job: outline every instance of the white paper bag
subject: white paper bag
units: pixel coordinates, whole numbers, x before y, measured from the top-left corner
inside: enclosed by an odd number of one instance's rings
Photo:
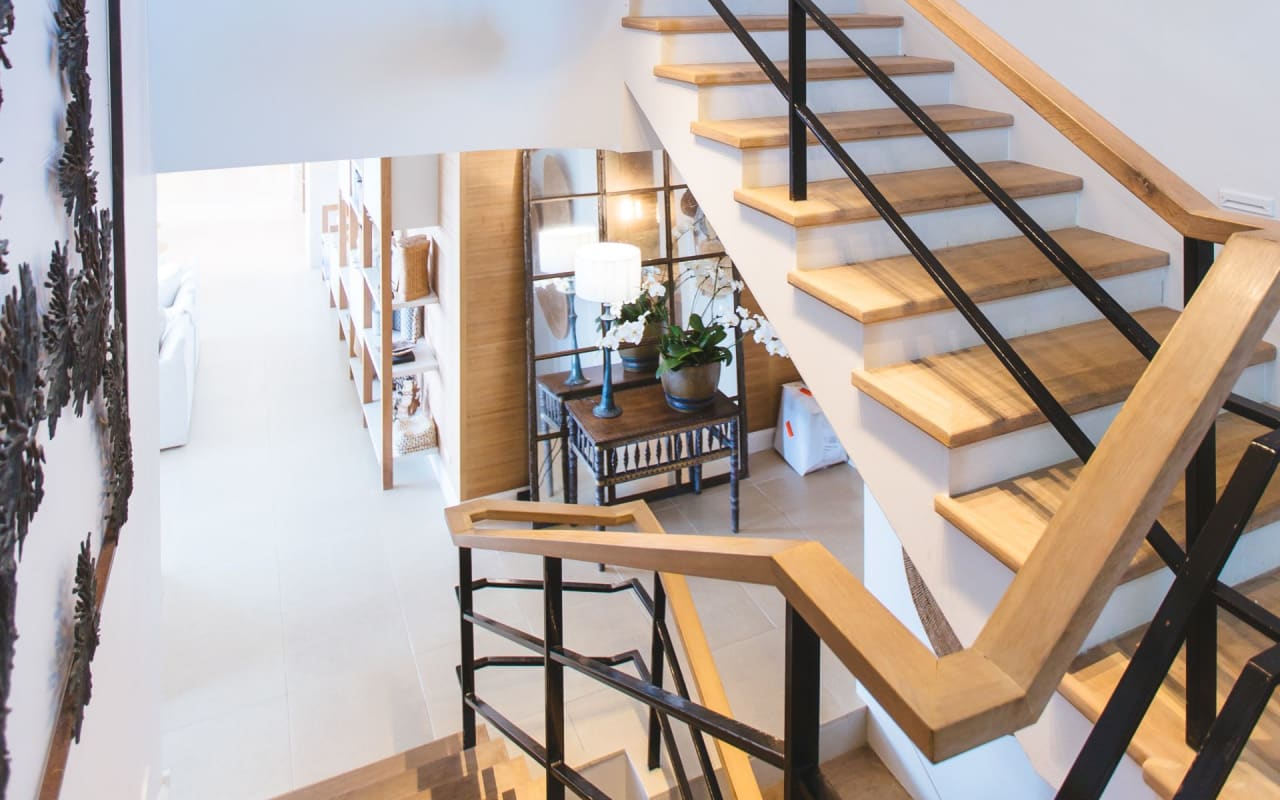
[[[793,382],[781,386],[781,399],[774,443],[775,450],[801,475],[847,461],[847,454],[811,393],[802,382]]]

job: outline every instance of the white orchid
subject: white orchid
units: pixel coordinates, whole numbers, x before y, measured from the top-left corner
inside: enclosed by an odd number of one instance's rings
[[[615,323],[601,338],[601,346],[610,349],[616,349],[625,344],[639,344],[643,338],[646,324],[646,319],[650,314],[646,312],[635,321]]]

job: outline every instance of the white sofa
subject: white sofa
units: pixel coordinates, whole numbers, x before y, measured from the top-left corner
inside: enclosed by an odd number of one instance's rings
[[[198,363],[198,333],[196,315],[196,270],[193,264],[161,262],[158,272],[158,296],[161,336],[159,344],[159,396],[160,448],[166,449],[184,445],[189,441],[195,377]]]

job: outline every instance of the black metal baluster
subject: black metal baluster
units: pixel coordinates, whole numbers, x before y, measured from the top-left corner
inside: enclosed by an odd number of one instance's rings
[[[666,595],[660,574],[654,573],[653,612],[651,632],[651,651],[650,655],[651,681],[658,688],[662,687],[664,672],[664,651],[661,630],[661,622],[666,616]],[[661,723],[657,709],[651,706],[649,724],[648,765],[650,770],[657,769],[660,765],[661,741]]]
[[[473,587],[472,552],[470,548],[461,547],[459,551],[459,580],[458,593],[460,609],[460,653],[461,659],[460,672],[463,731],[463,745],[466,750],[476,746],[476,715],[471,705],[475,700],[475,679],[474,628],[468,617],[473,611]]]
[[[788,603],[786,613],[786,654],[784,732],[785,759],[784,764],[784,800],[799,800],[803,798],[820,796],[816,790],[819,754],[820,640],[816,633],[796,610]]]
[[[553,654],[563,647],[563,567],[560,559],[544,558],[544,645],[543,649],[545,680],[544,712],[545,716],[545,744],[547,756],[546,783],[546,800],[564,800],[565,788],[556,775],[557,768],[564,766],[565,748],[564,666],[553,659]]]
[[[1203,598],[1218,585],[1218,577],[1280,463],[1280,430],[1256,438],[1245,451],[1198,541],[1179,572],[1060,789],[1057,798],[1074,800],[1090,800],[1101,796],[1183,644],[1187,628]]]
[[[1187,745],[1198,750],[1213,724],[1217,711],[1217,604],[1212,596],[1205,596],[1197,606],[1188,625],[1186,641],[1186,688],[1185,737]],[[1211,427],[1185,471],[1185,526],[1187,551],[1191,550],[1209,518],[1217,499],[1216,450],[1215,428]],[[1186,238],[1184,242],[1184,303],[1188,303],[1213,264],[1215,252],[1213,243]]]
[[[807,199],[807,145],[808,133],[800,109],[807,105],[807,30],[808,18],[804,7],[795,0],[788,3],[788,54],[790,87],[789,116],[790,200],[803,201]]]
[[[1173,800],[1188,800],[1218,796],[1277,687],[1280,683],[1280,646],[1275,646],[1256,657],[1247,664],[1228,697],[1221,714],[1209,730],[1204,746],[1197,755]]]

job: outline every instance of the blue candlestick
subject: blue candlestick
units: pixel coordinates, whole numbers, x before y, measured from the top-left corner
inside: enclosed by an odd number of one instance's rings
[[[566,386],[579,386],[590,382],[583,374],[580,355],[577,351],[579,347],[577,328],[576,297],[574,279],[568,278],[566,294],[568,305],[568,319],[571,335],[571,348],[574,352],[571,358],[571,367],[569,376],[564,382]]]
[[[593,409],[593,415],[600,418],[615,418],[621,414],[622,410],[614,404],[612,381],[612,350],[607,347],[602,347],[603,364],[602,391],[600,402]],[[601,326],[602,334],[607,334],[613,319],[611,315],[611,307],[605,303],[602,307]]]

